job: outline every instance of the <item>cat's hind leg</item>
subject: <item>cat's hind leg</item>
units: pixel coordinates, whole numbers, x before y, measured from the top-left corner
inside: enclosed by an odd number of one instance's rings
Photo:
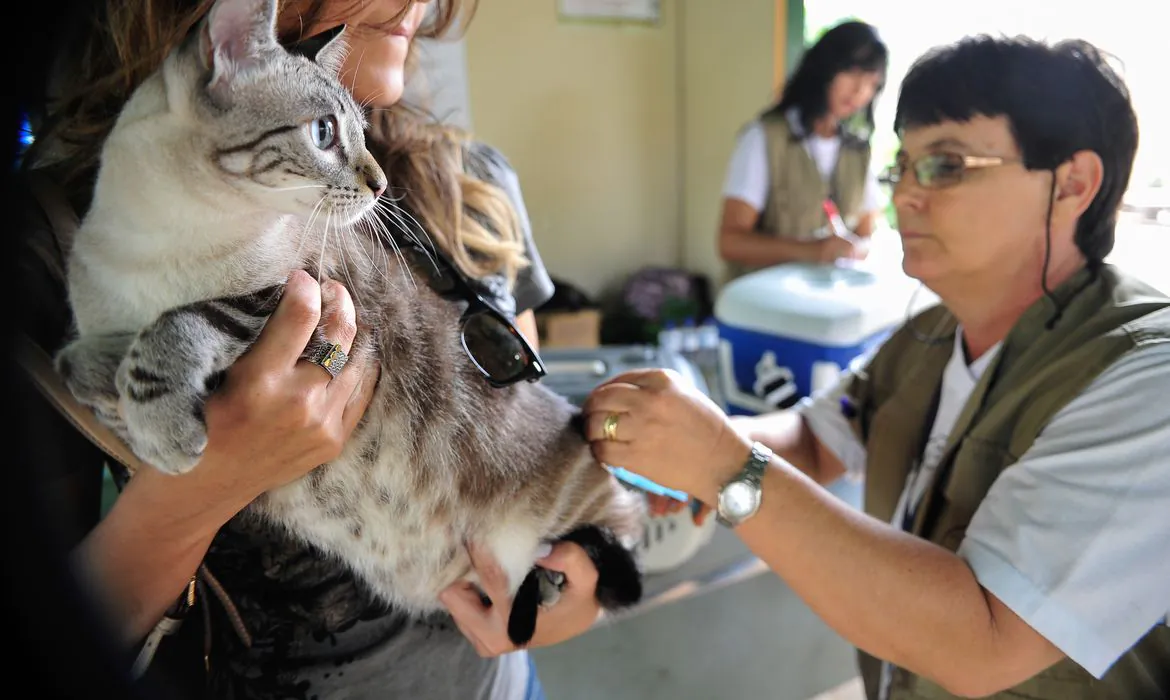
[[[640,601],[643,593],[642,572],[633,551],[622,543],[611,529],[595,525],[584,525],[561,537],[561,541],[574,542],[583,548],[597,569],[598,577],[596,596],[599,602],[606,610],[613,611],[627,607]]]
[[[558,539],[563,542],[572,542],[582,547],[598,571],[596,598],[605,610],[614,611],[628,607],[640,601],[643,595],[642,573],[633,552],[621,543],[611,529],[595,525],[583,525]],[[563,574],[536,566],[527,575],[514,597],[508,624],[509,639],[518,647],[530,642],[535,632],[537,614],[541,607],[550,607],[558,601],[565,582]]]

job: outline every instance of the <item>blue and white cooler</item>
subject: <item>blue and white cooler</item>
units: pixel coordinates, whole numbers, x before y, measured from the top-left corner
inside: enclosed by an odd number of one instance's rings
[[[897,269],[880,269],[859,265],[826,265],[791,263],[763,269],[736,279],[725,286],[718,295],[714,311],[720,335],[720,391],[728,413],[749,415],[792,406],[804,397],[835,382],[849,363],[881,342],[910,315],[937,301],[934,295]]]

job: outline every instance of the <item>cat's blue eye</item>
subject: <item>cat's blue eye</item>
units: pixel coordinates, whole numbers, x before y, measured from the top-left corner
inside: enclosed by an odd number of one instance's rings
[[[309,124],[309,129],[310,137],[315,146],[323,150],[327,150],[336,144],[337,138],[337,121],[333,115],[327,116],[315,119]]]

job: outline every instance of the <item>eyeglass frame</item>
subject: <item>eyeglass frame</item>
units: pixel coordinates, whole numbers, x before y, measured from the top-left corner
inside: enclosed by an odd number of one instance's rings
[[[431,289],[443,299],[465,301],[469,304],[460,317],[459,322],[461,344],[467,357],[490,385],[494,388],[505,388],[522,381],[535,382],[548,374],[543,361],[512,320],[476,290],[451,260],[435,247],[426,247],[413,238],[394,237],[403,253],[403,246],[422,255],[420,263],[433,269],[438,265],[444,269],[433,270],[440,275],[448,275],[454,282],[452,289],[446,292],[438,290],[431,283]],[[514,377],[504,381],[496,379],[479,362],[467,346],[466,327],[471,317],[485,313],[494,318],[519,342],[527,360],[525,367]]]
[[[907,172],[913,173],[914,180],[922,188],[935,190],[948,188],[959,184],[966,178],[968,171],[983,169],[1021,162],[1020,158],[1008,158],[996,156],[974,156],[943,152],[934,152],[925,154],[911,161],[903,162],[896,162],[888,167],[878,178],[880,183],[893,187],[900,183]],[[918,172],[919,165],[928,159],[941,158],[958,158],[962,167],[955,179],[942,184],[924,184]]]

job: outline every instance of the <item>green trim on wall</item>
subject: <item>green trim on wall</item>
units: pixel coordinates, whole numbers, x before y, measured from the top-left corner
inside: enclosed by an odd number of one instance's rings
[[[804,0],[786,0],[786,34],[785,47],[786,51],[785,66],[786,75],[791,75],[794,70],[805,47],[805,13]]]

